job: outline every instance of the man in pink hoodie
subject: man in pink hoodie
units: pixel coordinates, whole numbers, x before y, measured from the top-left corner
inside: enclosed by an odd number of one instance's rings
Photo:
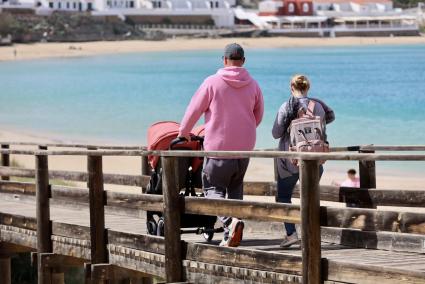
[[[209,151],[248,151],[254,149],[256,138],[256,128],[262,120],[264,109],[262,92],[258,84],[250,75],[246,69],[242,67],[245,62],[244,51],[240,45],[235,43],[226,45],[223,58],[224,68],[218,70],[218,72],[205,80],[192,98],[181,123],[179,136],[188,138],[190,131],[203,114],[205,114],[205,131],[204,150]],[[250,159],[205,158],[202,177],[205,194],[206,198],[225,198],[227,193],[228,199],[243,199],[243,180]],[[239,245],[242,239],[244,224],[240,219],[229,217],[218,217],[225,227],[224,238],[220,245],[234,247]]]

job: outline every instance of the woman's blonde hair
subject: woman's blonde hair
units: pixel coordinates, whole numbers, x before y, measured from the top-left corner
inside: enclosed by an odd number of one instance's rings
[[[296,97],[302,97],[307,96],[308,91],[310,88],[310,82],[308,78],[304,75],[294,75],[291,80],[290,86],[291,88],[292,95]]]

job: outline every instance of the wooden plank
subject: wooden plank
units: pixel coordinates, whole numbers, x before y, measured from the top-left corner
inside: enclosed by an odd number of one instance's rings
[[[208,215],[214,216],[223,215],[252,220],[263,221],[283,221],[287,222],[300,223],[300,209],[298,205],[270,203],[235,200],[210,199],[193,197],[184,197],[185,205],[185,213]]]
[[[369,154],[361,153],[357,154],[353,153],[330,153],[297,152],[275,151],[190,151],[182,150],[176,151],[172,150],[164,151],[153,151],[109,150],[63,150],[61,151],[51,150],[41,154],[53,156],[57,155],[62,156],[84,156],[88,155],[97,156],[131,156],[154,155],[164,157],[210,157],[208,156],[227,158],[283,158],[292,159],[315,160],[337,160],[384,161],[425,161],[425,154]],[[42,153],[36,150],[12,150],[0,149],[0,154],[27,155],[37,155]]]
[[[0,181],[0,192],[4,193],[15,194],[23,194],[34,195],[35,197],[35,183],[22,182],[8,181]]]
[[[139,251],[129,248],[125,248],[118,246],[113,245],[109,245],[109,259],[111,264],[124,268],[138,271],[150,274],[165,279],[165,272],[164,265],[165,259],[164,255],[160,255],[148,252],[143,251]]]
[[[5,213],[0,213],[0,224],[5,225],[36,231],[37,229],[37,220],[36,218],[24,216]]]
[[[109,244],[112,244],[116,246],[126,247],[142,251],[145,251],[153,253],[165,255],[165,242],[163,237],[159,237],[155,236],[134,234],[115,231],[108,229],[108,240]]]
[[[250,181],[248,182],[244,182],[244,195],[268,196],[276,196],[277,192],[276,186],[276,182],[262,182]]]
[[[11,259],[10,255],[1,254],[3,253],[0,250],[0,283],[5,284],[11,284]]]
[[[320,209],[319,186],[320,177],[319,170],[319,161],[300,160],[301,206],[301,223],[302,257],[303,267],[302,271],[303,279],[303,284],[318,284],[322,282],[321,267],[321,245],[320,222]]]
[[[325,279],[329,280],[352,283],[372,284],[379,283],[393,284],[406,283],[425,283],[425,272],[417,272],[399,269],[393,267],[389,268],[378,266],[355,263],[340,262],[328,259],[324,259],[323,267],[326,267],[326,272]]]
[[[107,191],[107,206],[122,207],[133,209],[143,210],[150,211],[157,211],[162,212],[164,207],[163,206],[163,201],[164,199],[162,195],[144,194],[136,194],[122,193],[110,191]]]
[[[326,227],[321,228],[322,241],[352,247],[383,250],[418,253],[419,252],[425,253],[425,235],[412,234],[388,232],[381,232],[363,231],[350,229],[346,229]]]
[[[42,284],[51,282],[51,271],[43,266],[43,263],[41,257],[43,253],[52,253],[52,243],[51,239],[52,231],[50,219],[50,208],[49,201],[50,193],[48,167],[48,156],[42,155],[35,155],[36,165],[36,206],[37,228],[37,246],[38,266],[38,283]]]
[[[122,268],[118,266],[110,264],[96,264],[91,266],[91,278],[94,280],[104,280],[117,281],[111,283],[115,283],[118,281],[122,281],[118,283],[130,283],[130,277],[135,279],[144,277],[148,276],[148,274],[129,269]],[[122,282],[126,280],[129,282]]]
[[[124,149],[131,150],[142,150],[146,149],[146,146],[126,145],[115,145],[93,144],[89,144],[67,143],[40,143],[32,142],[12,141],[1,141],[0,143],[3,144],[11,145],[26,146],[36,146],[62,148],[82,148],[99,149],[120,150]]]
[[[33,249],[36,250],[37,246],[37,239],[36,232],[32,230],[23,229],[10,226],[2,225],[0,225],[1,234],[0,237],[0,241],[17,245],[23,247],[25,247],[31,250]]]
[[[178,282],[183,280],[183,264],[180,232],[181,228],[181,203],[179,191],[176,185],[176,178],[177,168],[176,158],[162,158],[161,161],[163,169],[163,185],[164,207],[165,231],[164,229],[165,245],[165,264],[166,282]]]
[[[5,153],[3,154],[1,154],[1,166],[4,167],[9,167],[10,165],[10,155]],[[5,150],[9,149],[9,145],[5,144],[2,144],[1,147],[1,149],[5,149]],[[8,176],[3,176],[2,174],[1,179],[2,180],[8,180],[11,178]]]
[[[380,206],[417,207],[422,207],[425,202],[425,196],[422,190],[373,189],[352,188],[329,186],[320,186],[320,199],[323,201],[328,201],[359,204],[360,207],[365,204],[371,203],[373,207]],[[108,194],[108,203],[112,206],[121,206],[139,207],[140,209],[154,211],[162,211],[162,205],[157,203],[162,196],[147,196],[136,194],[126,196],[125,194]],[[85,188],[81,188],[51,185],[52,198],[59,199],[71,199],[76,202],[87,203],[88,197],[88,190]],[[254,195],[275,196],[276,192],[276,182],[244,182],[244,195]],[[0,181],[0,192],[14,194],[22,194],[35,195],[35,184],[26,182]],[[293,197],[297,198],[301,197],[298,184],[294,189]]]
[[[90,240],[90,227],[73,224],[70,224],[58,222],[52,222],[52,231],[53,235],[61,236],[78,239],[89,240]]]
[[[103,183],[102,156],[88,156],[88,174],[89,178],[88,183],[89,192],[90,214],[91,242],[91,263],[94,264],[107,262],[107,245],[105,229],[105,216],[104,212],[105,198]]]
[[[241,248],[233,248],[221,247],[214,245],[186,242],[185,259],[200,262],[222,265],[235,266],[260,270],[294,274],[301,275],[302,263],[302,258],[291,254],[279,253]]]
[[[52,238],[53,248],[53,252],[60,255],[68,256],[85,260],[89,261],[91,257],[91,252],[90,241],[81,239],[53,235]]]
[[[376,188],[376,170],[375,161],[359,161],[359,165],[360,187],[362,188]],[[360,150],[359,153],[373,154],[375,151]]]
[[[421,213],[400,212],[394,211],[382,211],[373,209],[345,208],[321,207],[321,226],[332,227],[358,229],[366,231],[382,231],[408,233],[425,234],[425,214]]]
[[[134,186],[145,187],[149,183],[150,177],[148,176],[135,175],[115,174],[104,174],[104,182],[107,184],[116,184],[130,186]],[[88,174],[83,172],[73,171],[61,171],[55,170],[49,172],[49,179],[60,179],[72,181],[77,181],[86,182],[88,179]],[[35,178],[35,170],[31,169],[11,167],[0,167],[0,175],[14,176],[16,177]]]

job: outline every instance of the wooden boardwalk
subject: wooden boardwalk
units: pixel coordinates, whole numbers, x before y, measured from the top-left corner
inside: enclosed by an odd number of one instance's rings
[[[330,154],[325,158],[346,159],[359,159],[363,182],[362,189],[319,187],[314,175],[301,181],[301,190],[318,189],[312,196],[325,201],[355,203],[357,208],[348,208],[321,206],[300,190],[294,193],[305,201],[303,206],[261,202],[208,200],[194,197],[181,198],[170,191],[171,177],[165,174],[164,196],[141,194],[139,190],[148,180],[148,176],[102,175],[100,155],[132,155],[132,152],[89,151],[89,173],[48,171],[47,160],[37,155],[37,170],[11,168],[6,162],[0,169],[0,174],[5,180],[0,182],[0,282],[8,284],[8,260],[14,253],[32,251],[38,268],[39,283],[63,283],[63,267],[84,265],[86,283],[111,283],[131,278],[132,284],[151,275],[163,278],[168,283],[183,281],[193,283],[425,283],[425,213],[402,211],[392,208],[377,211],[376,206],[392,206],[425,207],[425,193],[420,191],[389,191],[369,188],[375,183],[374,164],[370,159],[401,159],[383,155],[369,155]],[[210,215],[222,213],[245,219],[244,240],[239,248],[225,248],[217,246],[222,236],[219,232],[209,244],[198,234],[180,234],[179,212]],[[165,237],[147,235],[144,210],[161,211],[169,216]],[[284,234],[282,222],[289,219],[302,227],[303,244],[286,249],[278,248]],[[246,194],[274,195],[276,184],[271,183],[245,183]],[[88,181],[88,188],[76,188],[48,185],[48,176],[77,181]],[[121,184],[139,186],[138,193],[130,194],[103,191],[103,183]],[[7,176],[36,177],[35,183],[9,182]],[[314,169],[319,165],[314,159],[305,165]],[[403,158],[425,160],[425,156],[403,156]],[[2,150],[3,155],[20,153]],[[268,153],[264,156],[285,155],[280,153]],[[311,224],[306,216],[319,221]],[[76,151],[61,154],[82,154]],[[171,170],[164,164],[165,173]],[[324,157],[313,157],[318,160]]]

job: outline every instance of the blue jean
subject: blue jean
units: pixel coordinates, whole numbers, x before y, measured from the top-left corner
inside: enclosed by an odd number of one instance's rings
[[[276,201],[280,203],[287,203],[291,204],[291,200],[294,188],[299,179],[299,173],[296,173],[288,177],[282,178],[279,175],[277,182],[277,196]],[[296,230],[295,228],[295,224],[291,223],[284,223],[287,235],[288,236],[292,235]],[[322,164],[319,169],[320,170],[319,174],[321,178],[322,175],[324,170]]]

